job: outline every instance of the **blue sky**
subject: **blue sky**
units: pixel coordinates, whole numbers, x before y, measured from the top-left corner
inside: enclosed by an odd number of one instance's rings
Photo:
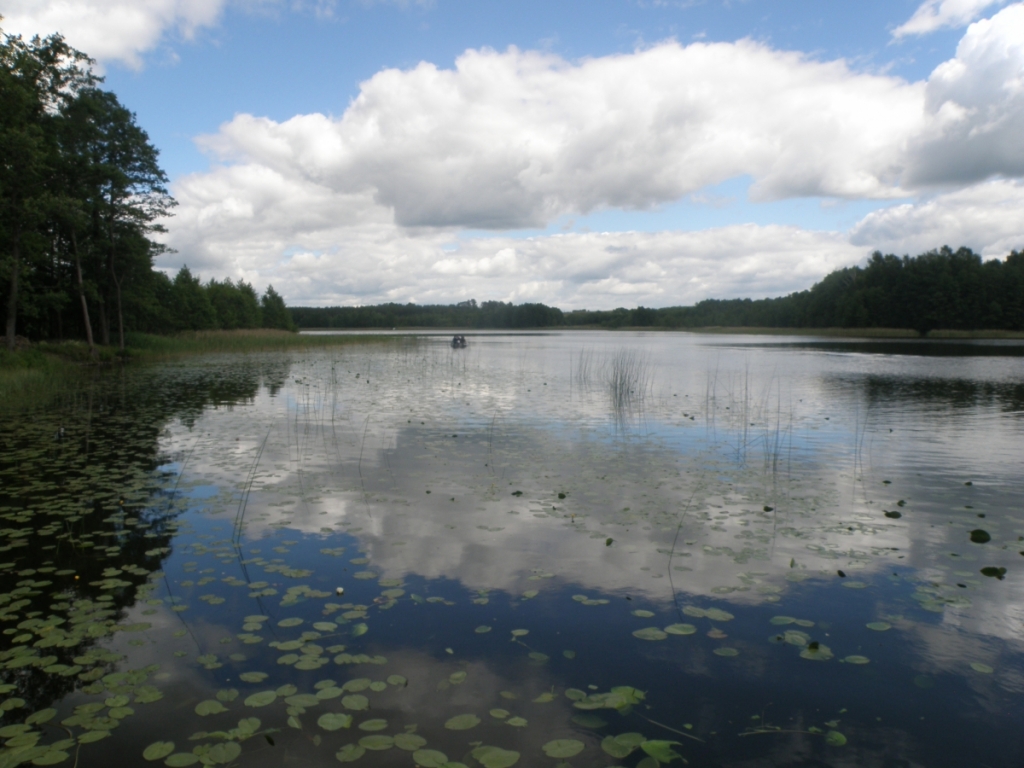
[[[1,11],[5,32],[28,34],[58,31],[97,60],[109,87],[133,110],[159,150],[180,206],[167,224],[173,253],[160,263],[170,271],[185,263],[205,277],[228,277],[276,286],[293,305],[480,300],[543,301],[568,308],[687,304],[708,297],[775,295],[807,287],[835,267],[859,262],[874,249],[913,254],[945,244],[969,246],[993,259],[1024,245],[1021,136],[1024,132],[1024,5],[993,0],[900,0],[885,2],[594,0],[583,2],[233,0],[6,0]]]

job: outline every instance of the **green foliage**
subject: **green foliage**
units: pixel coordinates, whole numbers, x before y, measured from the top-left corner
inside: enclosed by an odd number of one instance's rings
[[[274,290],[273,286],[269,286],[261,300],[262,317],[263,327],[275,329],[293,331],[297,330],[295,323],[291,315],[287,309],[281,296]]]
[[[291,313],[298,328],[398,328],[421,327],[446,328],[531,328],[563,325],[563,312],[559,309],[536,303],[517,305],[496,301],[487,301],[478,305],[474,299],[449,306],[441,305],[389,304],[363,307],[292,308]]]

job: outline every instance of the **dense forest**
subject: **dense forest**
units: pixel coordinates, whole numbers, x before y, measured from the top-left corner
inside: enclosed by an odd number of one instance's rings
[[[111,92],[102,90],[89,57],[67,45],[59,35],[27,41],[0,33],[0,275],[7,290],[0,291],[8,349],[15,348],[18,336],[46,340],[84,339],[92,350],[96,343],[125,347],[125,333],[132,330],[162,333],[191,329],[262,327],[292,328],[291,320],[280,296],[271,288],[260,298],[249,284],[228,281],[203,284],[185,268],[173,279],[153,268],[154,258],[165,250],[152,236],[163,231],[160,222],[176,204],[166,189],[167,177],[158,164],[158,152],[136,120]]]
[[[578,310],[567,312],[540,304],[513,305],[495,301],[479,303],[472,300],[449,306],[439,305],[388,304],[363,307],[291,308],[292,315],[299,328],[399,328],[406,327],[489,328],[527,328],[564,326],[701,328],[706,327],[846,328],[894,328],[915,330],[923,335],[934,329],[965,330],[1024,330],[1024,252],[1013,251],[1005,260],[984,261],[967,247],[954,251],[946,247],[914,257],[873,254],[866,264],[834,271],[810,289],[779,298],[761,299],[706,300],[688,307],[618,309],[603,311]]]

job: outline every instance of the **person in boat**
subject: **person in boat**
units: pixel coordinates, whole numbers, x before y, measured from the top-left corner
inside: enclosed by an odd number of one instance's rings
[[[465,348],[467,344],[466,340],[464,336],[460,334],[454,336],[451,342],[451,346],[454,348]]]

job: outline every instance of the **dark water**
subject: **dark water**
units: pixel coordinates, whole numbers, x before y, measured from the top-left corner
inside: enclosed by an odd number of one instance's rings
[[[3,415],[0,424],[0,737],[0,765],[227,765],[390,765],[655,766],[663,762],[739,766],[1019,766],[1024,758],[1024,476],[1024,344],[839,343],[815,339],[587,333],[471,336],[466,350],[450,350],[442,337],[409,337],[309,354],[208,358],[101,375],[29,413]]]

